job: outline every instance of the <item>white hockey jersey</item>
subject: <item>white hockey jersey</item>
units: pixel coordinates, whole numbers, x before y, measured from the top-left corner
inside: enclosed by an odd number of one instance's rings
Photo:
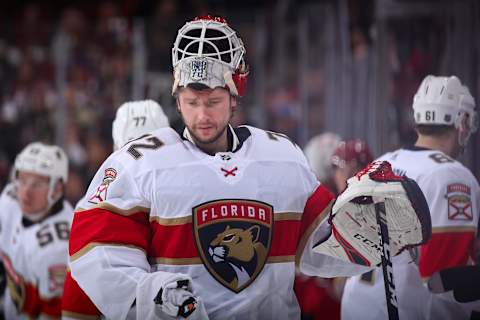
[[[416,181],[425,195],[431,212],[432,230],[432,237],[427,244],[393,258],[393,268],[400,319],[470,319],[470,313],[475,304],[461,304],[454,302],[452,294],[431,294],[423,281],[435,272],[450,267],[467,265],[473,262],[480,206],[480,190],[477,182],[469,170],[460,163],[452,159],[441,152],[414,147],[409,149],[402,149],[383,155],[380,160],[390,161],[396,174],[408,176]],[[342,319],[388,319],[382,269],[378,268],[373,271],[347,280],[344,290],[341,309]]]
[[[37,223],[32,223],[23,219],[20,207],[16,199],[16,192],[13,183],[5,187],[0,197],[0,250],[7,275],[7,281],[8,285],[5,297],[5,319],[26,319],[59,318],[63,285],[68,263],[68,241],[73,211],[72,205],[63,200],[63,209],[60,203],[56,204],[51,210],[60,210]]]
[[[131,142],[110,156],[101,167],[92,181],[84,201],[76,207],[70,246],[70,266],[73,277],[106,318],[120,320],[135,315],[131,310],[132,304],[136,307],[136,319],[143,319],[155,313],[156,306],[153,301],[163,282],[174,273],[188,274],[193,280],[193,293],[201,298],[211,319],[299,319],[300,311],[293,290],[296,263],[305,274],[327,276],[360,274],[365,268],[312,252],[312,244],[329,235],[329,228],[320,222],[328,215],[333,196],[323,186],[319,186],[300,148],[283,135],[245,126],[229,130],[233,141],[232,152],[220,152],[211,157],[187,140],[183,140],[170,128],[160,129],[148,136]],[[222,245],[224,255],[217,250]]]

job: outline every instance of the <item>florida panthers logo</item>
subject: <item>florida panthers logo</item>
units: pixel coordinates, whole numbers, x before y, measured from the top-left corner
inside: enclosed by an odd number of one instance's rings
[[[193,209],[196,244],[201,258],[204,264],[213,277],[223,285],[233,291],[238,293],[252,283],[264,267],[270,246],[273,222],[273,208],[266,203],[247,200],[222,200],[205,203]]]

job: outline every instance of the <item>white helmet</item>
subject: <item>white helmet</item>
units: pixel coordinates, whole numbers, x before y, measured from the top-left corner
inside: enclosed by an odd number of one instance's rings
[[[68,174],[68,159],[64,151],[60,147],[53,145],[48,145],[38,142],[33,142],[26,146],[17,156],[14,163],[15,177],[19,171],[26,171],[49,177],[54,184],[58,180],[62,180],[63,184],[67,182]]]
[[[195,83],[203,84],[211,88],[222,87],[228,88],[231,94],[235,96],[241,96],[244,94],[248,73],[248,69],[245,64],[243,57],[246,52],[242,41],[233,29],[229,27],[225,19],[219,17],[203,16],[186,23],[179,31],[172,50],[172,63],[174,74],[174,83],[172,89],[172,94],[174,94],[179,86],[187,86],[188,84]]]
[[[323,182],[332,176],[334,168],[332,162],[332,157],[339,144],[341,140],[337,134],[327,132],[322,134],[315,136],[309,140],[304,149],[304,152],[307,158],[312,169],[316,175],[319,180]]]
[[[139,101],[127,102],[121,105],[118,109],[112,127],[112,136],[114,144],[114,149],[117,150],[129,141],[133,139],[162,127],[169,127],[169,122],[161,106],[153,100],[143,100]]]
[[[428,75],[423,81],[414,97],[413,106],[415,121],[416,124],[429,125],[449,125],[461,130],[469,129],[468,136],[477,129],[477,116],[475,110],[475,102],[467,87],[461,84],[460,80],[456,76],[444,77],[439,77]],[[466,124],[469,128],[464,128]]]
[[[48,203],[48,206],[45,211],[37,214],[31,215],[29,216],[40,218],[44,213],[48,211],[53,204],[58,200],[58,197],[53,199],[54,188],[58,180],[65,184],[68,178],[68,159],[66,154],[60,147],[53,145],[48,145],[38,142],[33,142],[26,146],[16,157],[14,165],[15,177],[18,177],[19,171],[25,171],[49,177]]]

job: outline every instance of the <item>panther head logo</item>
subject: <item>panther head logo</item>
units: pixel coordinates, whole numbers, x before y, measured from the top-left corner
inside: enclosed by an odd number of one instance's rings
[[[253,275],[257,273],[262,266],[255,262],[262,261],[266,258],[266,247],[260,242],[258,242],[260,231],[260,227],[255,225],[245,230],[238,228],[231,228],[228,224],[226,229],[217,236],[210,244],[208,251],[210,255],[215,263],[221,263],[226,262],[233,270],[235,275],[230,285],[235,288],[239,288],[249,282]]]
[[[260,274],[268,258],[271,244],[273,229],[273,207],[267,203],[253,200],[239,199],[222,199],[203,203],[193,208],[193,222],[195,241],[199,255],[205,267],[214,279],[233,292],[238,293],[253,283]]]

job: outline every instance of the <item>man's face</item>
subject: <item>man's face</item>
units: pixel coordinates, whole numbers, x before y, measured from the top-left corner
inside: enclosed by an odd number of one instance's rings
[[[196,143],[203,145],[217,144],[221,140],[226,139],[226,128],[232,116],[232,109],[236,104],[236,100],[231,98],[230,93],[225,89],[221,88],[197,90],[187,87],[181,89],[178,95],[177,104],[185,124]]]
[[[20,171],[17,178],[17,192],[19,204],[24,215],[28,215],[42,212],[48,208],[49,178],[35,173],[24,171]]]

